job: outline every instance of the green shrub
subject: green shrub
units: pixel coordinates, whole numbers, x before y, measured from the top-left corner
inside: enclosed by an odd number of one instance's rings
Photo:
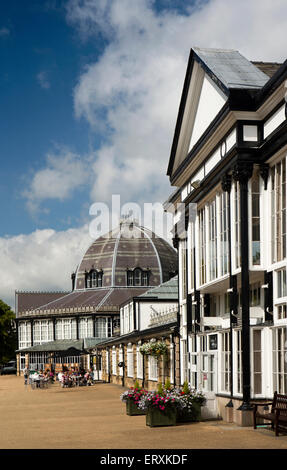
[[[141,388],[139,383],[137,379],[134,384],[134,388],[136,389],[140,389]]]
[[[171,387],[171,383],[169,378],[167,378],[165,384],[165,390],[169,390],[173,387]]]
[[[161,382],[160,384],[159,382],[158,387],[158,393],[159,395],[163,395],[164,393],[163,387]]]
[[[189,394],[190,392],[189,385],[187,381],[188,380],[185,380],[183,385],[183,389],[182,390],[184,394]]]

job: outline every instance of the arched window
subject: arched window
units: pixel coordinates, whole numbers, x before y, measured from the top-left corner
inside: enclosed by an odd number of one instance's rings
[[[102,283],[103,273],[101,270],[99,273],[98,271],[98,285],[96,286],[101,287],[102,287]]]
[[[144,270],[138,267],[132,270],[127,269],[127,285],[130,286],[148,286],[149,284],[149,269]]]
[[[148,273],[147,271],[143,271],[142,276],[142,285],[147,286],[148,284]]]
[[[135,286],[139,286],[142,285],[142,278],[141,280],[142,276],[142,272],[141,269],[137,268],[136,270],[135,268],[134,275],[134,284]]]
[[[85,282],[86,288],[89,288],[102,287],[103,275],[103,271],[98,271],[94,269],[93,269],[88,272],[85,273]]]
[[[92,286],[90,287],[97,287],[97,280],[98,276],[96,271],[93,271],[91,276],[92,278]]]
[[[127,274],[127,285],[129,286],[133,286],[133,273],[132,271],[128,271]]]

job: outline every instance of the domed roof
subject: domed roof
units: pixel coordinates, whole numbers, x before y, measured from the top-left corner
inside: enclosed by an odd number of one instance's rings
[[[76,273],[75,282],[75,290],[81,290],[92,285],[87,286],[87,276],[94,272],[101,276],[101,281],[99,285],[94,285],[94,287],[119,287],[147,285],[148,286],[157,286],[162,283],[167,281],[177,273],[177,253],[169,243],[156,235],[151,231],[132,222],[123,222],[115,229],[111,231],[106,235],[100,237],[92,243],[84,255]],[[137,276],[134,285],[132,281],[134,273],[144,273],[144,283],[140,282]],[[131,273],[131,279],[127,278]]]

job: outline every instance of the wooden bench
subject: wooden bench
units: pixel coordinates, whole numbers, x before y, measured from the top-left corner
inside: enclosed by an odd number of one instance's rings
[[[253,417],[254,428],[255,430],[258,424],[256,419],[259,418],[270,421],[271,428],[275,431],[275,435],[278,436],[279,432],[287,432],[287,395],[279,394],[276,392],[274,392],[273,402],[269,402],[259,403],[253,404],[254,407],[253,412]],[[266,413],[258,411],[258,407],[267,407],[271,406],[271,410],[268,409],[268,412]]]

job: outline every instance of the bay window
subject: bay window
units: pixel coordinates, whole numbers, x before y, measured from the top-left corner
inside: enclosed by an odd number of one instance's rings
[[[221,275],[226,275],[229,271],[228,245],[228,192],[222,192],[220,196],[220,242],[221,248],[220,259],[220,263]]]
[[[283,260],[286,256],[286,158],[283,159],[271,168],[271,216],[272,220],[271,227],[272,249],[272,262],[274,263]]]
[[[273,346],[272,359],[273,381],[273,391],[277,391],[278,393],[285,394],[287,393],[287,364],[286,360],[287,348],[287,331],[285,326],[281,328],[275,328],[273,331],[273,336],[272,340]]]
[[[255,395],[258,394],[262,394],[262,353],[261,334],[261,330],[253,330],[252,334],[253,344],[253,391]]]
[[[206,217],[205,210],[204,208],[199,211],[198,215],[199,219],[199,247],[200,253],[199,251],[200,257],[200,284],[202,284],[206,283]]]
[[[216,205],[216,197],[209,205],[209,254],[210,268],[209,270],[210,280],[217,278],[217,228]]]
[[[234,185],[234,215],[235,237],[235,268],[239,268],[241,265],[241,249],[240,228],[240,189],[239,182],[235,182]]]
[[[221,346],[222,344],[221,351],[221,387],[222,391],[226,392],[230,392],[231,371],[230,360],[231,362],[230,343],[230,334],[229,332],[225,332],[221,334]]]
[[[261,260],[260,247],[260,182],[259,175],[256,171],[252,178],[251,183],[251,196],[252,202],[251,206],[252,210],[251,216],[252,220],[252,261],[253,265],[260,265]]]

